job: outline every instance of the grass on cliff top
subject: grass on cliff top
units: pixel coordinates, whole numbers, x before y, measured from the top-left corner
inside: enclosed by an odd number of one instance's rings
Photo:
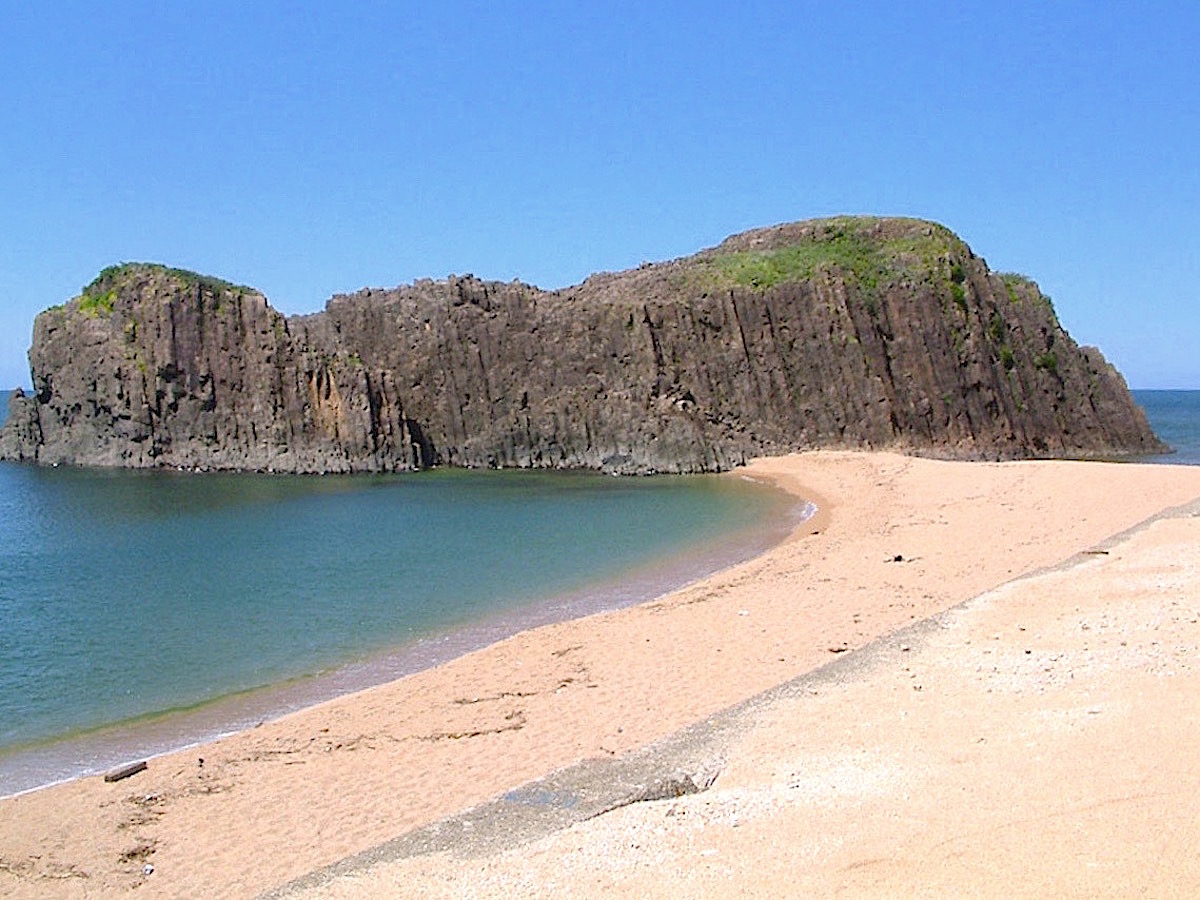
[[[215,295],[228,291],[251,292],[252,288],[234,284],[225,280],[183,269],[169,267],[155,263],[123,263],[104,268],[95,279],[83,288],[80,297],[80,311],[96,313],[101,311],[111,313],[116,294],[116,285],[142,272],[165,275],[188,287],[198,287]]]
[[[822,271],[836,270],[855,279],[862,288],[872,290],[906,272],[939,272],[954,282],[962,282],[961,266],[949,262],[969,252],[959,239],[941,225],[913,221],[908,228],[874,230],[881,220],[862,217],[841,217],[816,223],[811,232],[793,245],[763,250],[719,250],[700,265],[713,287],[741,286],[763,291],[779,284],[809,280]]]

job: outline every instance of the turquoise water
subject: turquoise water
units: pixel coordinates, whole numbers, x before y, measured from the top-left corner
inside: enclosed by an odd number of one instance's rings
[[[775,491],[737,478],[693,477],[622,479],[590,474],[519,472],[434,472],[393,476],[311,477],[89,470],[0,464],[0,795],[211,736],[273,714],[444,660],[529,625],[640,600],[761,550],[793,524],[798,512]]]

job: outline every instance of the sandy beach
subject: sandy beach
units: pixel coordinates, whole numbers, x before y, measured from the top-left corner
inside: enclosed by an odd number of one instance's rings
[[[429,671],[306,710],[200,748],[151,760],[147,771],[113,784],[94,777],[0,801],[0,894],[7,896],[254,896],[270,891],[307,896],[462,895],[746,895],[848,892],[852,894],[1190,894],[1200,882],[1200,858],[1190,846],[1200,822],[1194,749],[1200,730],[1196,660],[1200,650],[1200,518],[1184,506],[1200,499],[1200,468],[1076,462],[954,463],[883,454],[822,452],[759,460],[729,476],[769,480],[820,507],[816,516],[768,553],[647,604],[529,631]],[[622,760],[655,743],[762,695],[725,735],[699,793],[631,803],[513,847],[461,841],[421,855],[368,851],[580,761]],[[318,870],[365,852],[330,878]]]

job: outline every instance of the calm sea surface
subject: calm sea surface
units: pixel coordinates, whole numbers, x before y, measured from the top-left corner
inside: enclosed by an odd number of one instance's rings
[[[590,474],[518,472],[434,472],[394,476],[306,477],[107,471],[0,464],[0,795],[200,740],[299,706],[442,661],[530,625],[641,600],[754,554],[784,535],[802,512],[776,492],[746,480],[709,477],[622,479]]]
[[[1174,452],[1165,456],[1151,457],[1147,461],[1177,464],[1200,465],[1200,391],[1180,391],[1139,390],[1132,392],[1135,399],[1143,408],[1153,429],[1159,437],[1173,448]]]

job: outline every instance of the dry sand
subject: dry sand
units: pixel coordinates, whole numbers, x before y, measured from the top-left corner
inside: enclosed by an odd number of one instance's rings
[[[529,631],[436,669],[302,712],[196,750],[152,760],[146,772],[110,785],[95,777],[0,802],[0,894],[83,897],[136,889],[141,896],[253,896],[583,759],[618,757],[834,660],[834,667],[772,695],[730,745],[711,789],[688,797],[632,804],[510,851],[472,849],[394,860],[295,888],[314,895],[644,894],[901,893],[1194,893],[1199,881],[1196,739],[1200,734],[1194,664],[1200,640],[1199,520],[1180,513],[1054,573],[1011,579],[1068,560],[1161,511],[1200,498],[1200,469],[1073,463],[948,463],[883,454],[815,453],[758,461],[735,475],[765,478],[820,504],[820,514],[764,556],[645,605]],[[873,640],[953,608],[946,616],[856,653]]]

